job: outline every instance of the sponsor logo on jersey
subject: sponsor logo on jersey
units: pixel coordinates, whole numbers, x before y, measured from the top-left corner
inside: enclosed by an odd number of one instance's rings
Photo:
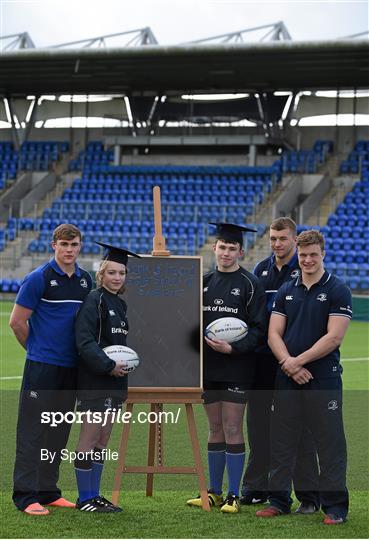
[[[319,300],[321,302],[325,302],[327,299],[327,294],[325,293],[321,293],[317,296],[317,300]]]
[[[119,328],[112,327],[111,330],[112,334],[120,333],[122,334],[126,334],[124,335],[128,334],[128,331],[122,328],[118,327]]]
[[[227,390],[234,393],[241,394],[245,394],[245,391],[240,389],[240,388],[236,386],[234,387],[228,387]]]
[[[109,310],[109,314],[110,316],[114,316],[115,315],[115,311],[113,310]]]
[[[120,325],[121,323],[121,327],[125,327],[126,325],[125,321],[121,321]]]
[[[223,304],[223,300],[221,299],[215,299],[214,302],[215,305],[221,305]]]
[[[300,271],[297,269],[296,269],[292,271],[290,275],[291,278],[293,279],[297,278],[300,274]]]
[[[36,399],[39,397],[38,392],[34,391],[31,390],[29,393],[29,397]]]
[[[231,290],[231,294],[237,296],[241,295],[240,294],[240,290],[239,288],[235,288]]]
[[[80,283],[81,286],[85,288],[89,287],[88,286],[87,280],[85,278],[81,278]]]
[[[57,280],[51,280],[50,282],[50,286],[53,287],[58,286],[58,284]]]
[[[284,298],[287,300],[293,300],[293,295],[288,295]]]
[[[267,276],[268,275],[268,271],[266,270],[264,270],[261,275],[263,276]]]
[[[207,292],[208,291],[208,287],[204,287],[203,290],[203,292]]]
[[[333,410],[331,411],[337,410],[339,406],[337,401],[335,400],[331,400],[328,404],[328,410]]]

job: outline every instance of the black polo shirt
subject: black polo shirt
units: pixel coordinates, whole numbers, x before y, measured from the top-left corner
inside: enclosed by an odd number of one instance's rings
[[[267,306],[267,323],[266,328],[268,331],[269,320],[276,294],[280,287],[287,281],[296,279],[300,274],[300,269],[298,263],[297,251],[295,253],[290,261],[279,270],[276,264],[276,259],[274,254],[259,262],[254,269],[253,273],[259,278],[266,294]],[[255,349],[257,353],[268,354],[273,355],[267,344],[267,334],[266,332],[264,343]]]
[[[250,384],[254,374],[254,363],[252,359],[252,354],[258,344],[265,334],[265,321],[266,317],[265,304],[265,294],[258,278],[241,267],[233,272],[221,272],[216,270],[205,275],[203,279],[203,316],[204,328],[216,319],[223,317],[236,317],[246,322],[248,326],[248,333],[244,338],[232,344],[232,354],[226,354],[216,352],[204,342],[204,380],[219,382],[237,382],[241,384]]]
[[[272,312],[287,317],[287,322],[283,340],[291,356],[297,356],[310,348],[322,337],[327,333],[328,320],[331,315],[352,318],[352,302],[350,289],[338,278],[326,271],[321,279],[309,289],[301,282],[301,277],[285,283],[277,292]],[[314,378],[338,377],[342,371],[342,367],[339,363],[340,357],[339,347],[326,356],[310,363],[305,366],[312,374]]]

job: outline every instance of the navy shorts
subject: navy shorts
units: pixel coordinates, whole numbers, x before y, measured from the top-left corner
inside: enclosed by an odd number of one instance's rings
[[[115,397],[108,396],[104,397],[91,399],[77,399],[77,411],[89,411],[96,412],[100,411],[103,412],[109,409],[121,409],[126,398],[127,397]]]
[[[245,404],[247,403],[249,387],[248,386],[232,382],[226,382],[204,381],[204,391],[201,398],[204,400],[204,405],[222,401],[234,403]]]

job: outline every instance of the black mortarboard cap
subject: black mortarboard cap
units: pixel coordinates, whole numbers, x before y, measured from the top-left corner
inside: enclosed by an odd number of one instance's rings
[[[253,228],[249,227],[242,226],[230,223],[210,222],[211,225],[215,225],[217,227],[216,236],[226,241],[233,242],[238,242],[242,247],[243,243],[243,232],[257,232],[257,230]]]
[[[129,255],[139,258],[141,257],[135,253],[130,251],[126,249],[99,242],[95,243],[105,248],[106,250],[103,258],[106,260],[113,261],[122,264],[127,265],[128,255]]]

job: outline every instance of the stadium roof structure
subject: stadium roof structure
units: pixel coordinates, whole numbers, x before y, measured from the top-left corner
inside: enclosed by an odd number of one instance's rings
[[[281,90],[296,92],[302,90],[369,88],[369,41],[359,37],[355,39],[343,38],[339,40],[298,42],[291,40],[287,30],[278,22],[274,27],[269,42],[240,42],[243,34],[263,27],[207,38],[199,42],[165,46],[157,44],[155,36],[149,28],[58,45],[45,49],[37,49],[28,34],[6,37],[15,38],[0,52],[0,94],[6,96],[24,96],[28,94],[93,93],[123,93],[127,95],[173,95],[181,93],[270,92]],[[124,34],[129,35],[129,41],[125,47],[106,47],[105,38]],[[218,37],[221,42],[213,43]]]

